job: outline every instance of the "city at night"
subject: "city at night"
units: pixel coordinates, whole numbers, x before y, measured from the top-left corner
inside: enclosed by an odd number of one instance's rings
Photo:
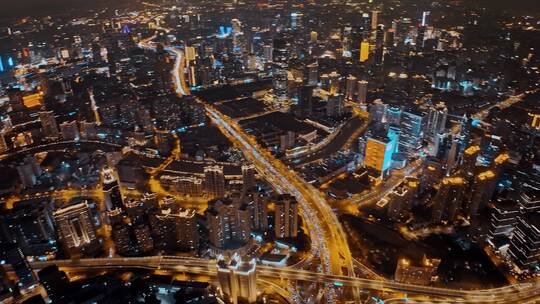
[[[1,1],[0,18],[0,304],[34,304],[386,304],[409,303],[540,304],[540,2],[534,0],[21,0]]]

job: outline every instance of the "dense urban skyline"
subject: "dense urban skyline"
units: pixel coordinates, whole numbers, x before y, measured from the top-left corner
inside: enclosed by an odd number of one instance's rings
[[[540,303],[540,46],[538,5],[534,1],[324,0],[198,0],[46,1],[20,0],[0,12],[0,303],[270,303],[277,304],[308,303]]]

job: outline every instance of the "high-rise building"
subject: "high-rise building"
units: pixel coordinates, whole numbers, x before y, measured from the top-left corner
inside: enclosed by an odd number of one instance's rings
[[[369,42],[365,41],[362,41],[360,45],[360,55],[359,59],[361,63],[366,62],[369,58],[370,45]]]
[[[20,247],[19,247],[14,244],[7,244],[6,247],[2,248],[2,256],[6,264],[10,264],[17,277],[17,285],[21,290],[25,290],[33,287],[38,283],[37,279],[28,262]]]
[[[536,212],[540,212],[540,188],[529,183],[525,183],[520,187],[519,202],[520,206],[524,211],[528,213]]]
[[[204,168],[205,181],[204,181],[207,194],[211,197],[220,198],[225,196],[225,179],[223,171],[223,167],[217,165],[213,166],[208,166]]]
[[[0,153],[3,153],[9,150],[9,149],[8,145],[6,141],[5,134],[4,132],[0,131]]]
[[[275,208],[275,223],[274,227],[275,231],[275,236],[278,238],[293,238],[297,237],[298,233],[298,203],[294,197],[288,194],[283,194],[276,197]]]
[[[146,253],[151,252],[154,248],[154,241],[152,237],[151,231],[149,227],[146,223],[139,220],[135,220],[133,224],[133,229],[135,237],[135,241],[137,246],[138,252],[142,253]]]
[[[368,82],[364,80],[361,80],[357,82],[357,102],[361,104],[365,104],[367,101]]]
[[[332,117],[337,117],[342,115],[343,113],[343,95],[341,94],[333,94],[328,97],[328,98],[326,106],[326,115]]]
[[[386,120],[387,105],[382,102],[382,100],[378,99],[372,103],[368,106],[369,116],[369,120],[370,124],[375,125],[380,125],[385,124]]]
[[[378,25],[379,25],[378,20],[379,22],[378,18],[380,11],[375,10],[371,12],[371,30],[376,30]]]
[[[462,177],[456,176],[451,177],[446,177],[442,179],[437,193],[433,199],[432,220],[434,223],[438,223],[442,221],[453,221],[457,215],[462,203],[466,182]]]
[[[317,43],[318,39],[318,33],[315,31],[311,31],[310,36],[310,42],[313,43]]]
[[[42,128],[44,136],[48,138],[57,138],[61,135],[60,134],[53,111],[40,111],[38,114],[39,118]]]
[[[281,39],[275,39],[273,46],[273,65],[272,69],[273,85],[274,95],[279,99],[287,99],[288,64],[288,55],[287,44],[285,40]]]
[[[124,209],[123,199],[121,194],[119,185],[116,176],[115,170],[110,167],[104,167],[101,174],[102,178],[103,189],[106,209],[109,210],[116,209],[114,208]]]
[[[150,222],[155,246],[159,247],[163,249],[188,251],[195,252],[198,250],[199,242],[199,236],[197,224],[196,214],[195,210],[190,209],[178,208],[176,210],[172,208],[167,208],[165,209],[161,209],[155,213],[150,217]]]
[[[463,172],[468,180],[472,180],[475,174],[475,171],[477,159],[480,151],[480,147],[476,145],[472,146],[470,146],[464,150],[462,164],[462,168]]]
[[[57,231],[59,238],[71,256],[78,256],[82,254],[90,254],[94,253],[100,249],[100,244],[96,234],[91,212],[89,205],[85,202],[58,209],[53,214],[56,223]]]
[[[396,106],[392,106],[387,108],[386,115],[386,120],[389,126],[398,127],[399,127],[401,118],[401,108]]]
[[[492,240],[498,237],[510,237],[517,221],[519,216],[519,206],[517,202],[512,200],[505,199],[495,201],[493,210],[491,214],[491,223],[489,231],[489,235]]]
[[[67,141],[79,140],[80,139],[80,135],[78,127],[77,121],[73,121],[69,122],[65,122],[61,124],[60,123],[60,128],[62,136],[62,140],[63,139]]]
[[[96,123],[94,122],[90,122],[84,121],[80,123],[80,130],[81,138],[85,140],[96,140],[97,138],[97,134]]]
[[[408,179],[396,187],[393,191],[389,193],[388,198],[388,208],[387,212],[389,217],[394,220],[398,220],[402,218],[409,212],[412,207],[412,203],[415,195],[418,189],[419,182],[415,179]]]
[[[468,210],[468,215],[472,218],[476,218],[478,211],[486,206],[492,198],[496,188],[498,179],[494,171],[490,170],[486,170],[476,175],[473,185],[469,201]]]
[[[523,215],[519,217],[518,222],[512,234],[510,245],[508,250],[509,254],[518,266],[523,270],[532,269],[539,266],[540,262],[540,213],[536,212],[532,212]]]
[[[268,196],[264,193],[258,189],[254,187],[249,190],[246,195],[246,200],[250,207],[251,211],[252,229],[259,231],[264,231],[268,229]]]
[[[254,186],[256,181],[255,179],[255,175],[256,171],[254,166],[252,165],[244,165],[241,167],[242,173],[243,191],[246,192]]]
[[[65,272],[60,270],[57,265],[50,265],[40,270],[38,273],[39,280],[42,285],[46,291],[49,299],[54,303],[68,303],[68,296],[69,292],[70,282]]]
[[[368,136],[367,141],[364,162],[365,166],[376,171],[383,176],[387,172],[390,167],[391,160],[392,156],[396,149],[397,143],[396,138],[391,139],[386,136]]]
[[[357,78],[351,75],[349,75],[346,80],[346,91],[345,98],[348,100],[353,100],[355,95],[356,91]]]
[[[307,82],[308,86],[317,86],[317,85],[319,81],[319,67],[317,62],[315,62],[308,65],[307,66],[308,77]]]
[[[246,244],[250,240],[251,226],[249,206],[240,200],[227,198],[223,199],[215,199],[208,202],[208,207],[205,212],[206,222],[208,226],[210,243],[217,248],[224,248],[233,247]]]
[[[230,261],[226,261],[223,256],[218,256],[217,271],[217,276],[220,289],[222,296],[226,297],[231,303],[236,304],[240,302],[245,303],[255,303],[257,299],[256,270],[256,261],[253,259],[249,261],[242,261],[241,257],[237,254],[234,254]]]
[[[436,135],[441,132],[445,129],[448,112],[446,105],[442,102],[441,102],[433,106],[428,109],[428,114],[426,122],[426,128],[425,133],[428,138],[431,139],[435,138]]]
[[[423,130],[424,122],[423,116],[417,113],[410,111],[404,111],[401,116],[401,129],[399,141],[399,147],[398,149],[400,153],[404,153],[407,155],[411,155],[415,152],[421,147],[422,143]]]

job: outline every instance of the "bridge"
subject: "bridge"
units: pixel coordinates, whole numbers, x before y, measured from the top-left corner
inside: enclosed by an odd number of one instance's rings
[[[409,295],[424,296],[447,299],[452,303],[522,303],[540,300],[540,282],[515,284],[497,288],[470,290],[452,289],[402,283],[388,280],[357,278],[348,276],[327,274],[292,268],[256,265],[257,281],[285,280],[311,282],[316,282],[321,284],[356,288],[394,293],[404,293]],[[52,265],[56,265],[66,271],[73,271],[95,269],[128,269],[137,268],[153,271],[157,270],[173,274],[186,274],[203,275],[211,277],[217,277],[217,261],[213,260],[190,257],[162,256],[148,256],[150,257],[112,258],[100,258],[69,260],[57,260],[31,263],[31,267],[36,270]],[[11,265],[3,265],[8,272],[12,270]]]

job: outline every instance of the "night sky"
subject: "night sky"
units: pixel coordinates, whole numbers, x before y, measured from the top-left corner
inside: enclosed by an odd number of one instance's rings
[[[114,3],[115,5],[122,4],[126,4],[130,2],[134,2],[134,0],[14,0],[0,0],[2,7],[0,10],[0,17],[17,17],[31,15],[40,15],[53,14],[57,12],[68,11],[76,9],[103,7],[95,4]],[[489,6],[504,9],[514,9],[522,11],[529,11],[532,13],[539,13],[540,9],[539,0],[467,0],[472,3],[476,2],[485,6]]]

